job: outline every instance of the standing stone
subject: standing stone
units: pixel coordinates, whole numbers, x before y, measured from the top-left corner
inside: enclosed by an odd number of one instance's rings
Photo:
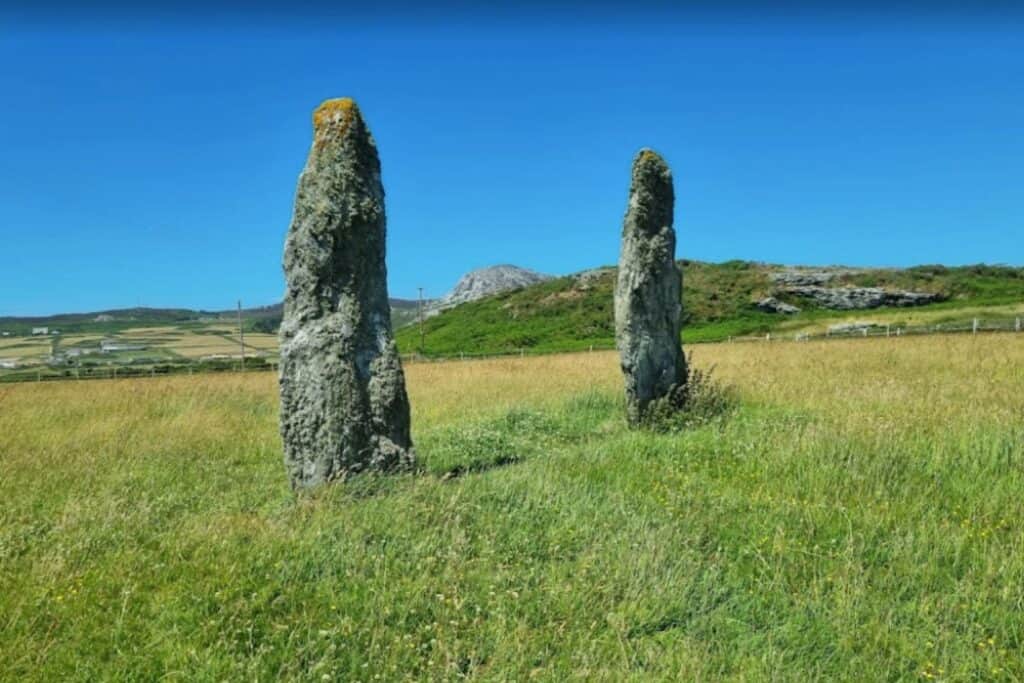
[[[353,99],[328,100],[315,110],[313,145],[298,184],[293,219],[286,239],[283,264],[287,286],[280,335],[281,358],[280,367],[281,422],[285,462],[293,488],[308,488],[336,478],[366,470],[386,470],[411,464],[414,458],[410,436],[410,414],[403,373],[392,332],[386,283],[384,194],[376,145]]]
[[[658,404],[670,409],[680,408],[686,399],[686,366],[681,344],[681,274],[675,262],[676,238],[673,223],[674,192],[671,172],[665,161],[655,152],[643,148],[634,160],[628,208],[624,220],[615,301],[616,342],[625,379],[628,422],[634,426],[641,424]]]

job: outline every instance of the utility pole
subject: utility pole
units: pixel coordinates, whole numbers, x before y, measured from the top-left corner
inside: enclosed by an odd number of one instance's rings
[[[239,299],[238,304],[238,325],[240,342],[241,364],[241,370],[244,370],[245,351],[244,338],[244,334],[242,324],[242,315],[241,302]]]
[[[420,331],[420,353],[424,354],[425,344],[424,322],[423,313],[423,287],[418,287],[419,296],[418,303],[419,333]]]

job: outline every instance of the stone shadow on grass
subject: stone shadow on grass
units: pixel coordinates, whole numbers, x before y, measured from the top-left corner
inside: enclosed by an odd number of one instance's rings
[[[453,424],[431,431],[417,439],[421,471],[447,480],[500,467],[516,464],[532,457],[540,456],[556,447],[585,440],[599,434],[601,425],[614,420],[621,407],[621,401],[607,395],[594,393],[574,397],[560,407],[546,410],[520,407],[514,408],[503,415],[481,421]]]

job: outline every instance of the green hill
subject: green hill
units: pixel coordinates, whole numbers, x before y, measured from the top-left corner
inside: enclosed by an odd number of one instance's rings
[[[931,265],[902,269],[855,269],[836,267],[803,270],[829,273],[829,287],[875,287],[940,295],[942,301],[912,308],[883,306],[867,310],[838,311],[825,307],[808,297],[782,292],[772,276],[801,269],[744,261],[714,262],[680,261],[683,272],[684,342],[720,341],[728,337],[818,329],[835,320],[871,318],[898,324],[914,319],[941,321],[963,319],[966,310],[982,307],[993,316],[1009,316],[1013,306],[1024,302],[1024,268],[982,265],[958,267]],[[616,269],[604,268],[556,279],[460,305],[424,321],[422,350],[418,324],[397,330],[398,345],[404,353],[421,351],[428,355],[514,352],[522,349],[538,352],[609,348],[614,344],[612,297]],[[767,295],[801,308],[799,313],[789,315],[759,311],[757,303]]]

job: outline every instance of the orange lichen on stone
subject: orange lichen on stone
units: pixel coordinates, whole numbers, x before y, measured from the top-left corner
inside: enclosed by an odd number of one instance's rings
[[[318,106],[313,114],[314,129],[318,129],[325,125],[339,121],[343,130],[347,128],[352,119],[358,112],[358,108],[353,98],[338,98],[326,100]]]

